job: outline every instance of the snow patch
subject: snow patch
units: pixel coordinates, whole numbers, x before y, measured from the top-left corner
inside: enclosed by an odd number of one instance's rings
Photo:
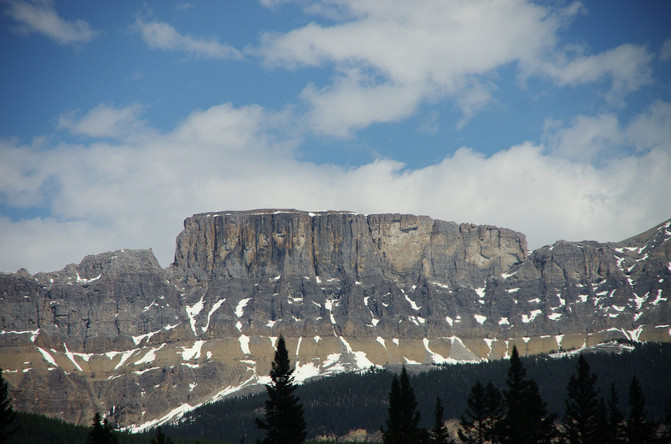
[[[499,326],[506,325],[510,325],[510,323],[507,317],[501,317],[498,323]]]
[[[66,343],[63,343],[66,355],[79,371],[81,372],[83,371],[79,364],[75,361],[73,353],[70,352],[68,348]]]
[[[536,317],[542,313],[542,310],[538,309],[536,310],[532,310],[529,315],[525,314],[522,315],[522,320],[524,323],[528,323],[533,321]]]
[[[205,293],[197,303],[192,306],[185,306],[185,310],[189,319],[191,327],[195,335],[197,335],[195,324],[197,323],[195,318],[200,312],[204,308],[203,300],[204,302]]]
[[[477,322],[481,325],[483,325],[484,321],[487,319],[486,316],[482,316],[482,315],[475,314],[474,317]]]
[[[404,294],[405,298],[410,304],[412,309],[419,312],[420,308],[416,303],[415,301],[411,300],[408,296]]]
[[[225,298],[218,301],[213,305],[208,314],[207,318],[207,322],[205,326],[201,328],[202,333],[207,331],[209,327],[212,314],[218,310],[225,301],[226,300]]]
[[[182,359],[187,361],[200,358],[202,346],[206,342],[202,340],[198,340],[190,347],[181,347],[182,349],[181,356],[182,354]]]
[[[250,339],[247,335],[242,335],[239,337],[239,341],[242,352],[246,355],[250,355],[251,353],[249,347],[249,343]]]
[[[40,352],[45,360],[54,367],[58,367],[53,357],[45,350],[40,347],[37,347],[39,352]]]
[[[248,303],[251,299],[252,298],[247,298],[240,300],[235,310],[235,314],[239,319],[244,313],[244,309]]]

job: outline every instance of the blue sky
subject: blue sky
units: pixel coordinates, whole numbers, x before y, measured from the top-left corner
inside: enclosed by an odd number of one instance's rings
[[[339,209],[364,213],[393,212],[424,214],[445,220],[503,226],[526,233],[531,249],[562,239],[619,241],[671,218],[671,2],[659,0],[569,2],[405,0],[246,0],[179,2],[1,0],[0,15],[0,271],[14,271],[23,266],[31,272],[56,270],[89,254],[124,248],[152,248],[163,267],[172,261],[175,240],[184,218],[198,212],[262,208]]]

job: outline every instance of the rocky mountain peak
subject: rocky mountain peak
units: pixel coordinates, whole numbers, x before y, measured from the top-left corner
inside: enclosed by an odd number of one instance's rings
[[[454,223],[409,214],[360,214],[336,211],[312,212],[273,209],[196,214],[186,219],[177,240],[174,264],[161,270],[151,250],[122,250],[90,256],[55,273],[0,274],[0,363],[10,384],[17,408],[56,416],[84,424],[96,410],[107,412],[119,424],[138,430],[166,421],[198,405],[258,387],[266,381],[278,335],[285,336],[299,382],[311,377],[378,366],[403,364],[421,366],[507,357],[513,344],[524,354],[581,348],[616,339],[635,341],[670,341],[671,335],[668,298],[671,290],[671,221],[619,243],[575,242],[560,241],[528,253],[525,235],[503,228]]]

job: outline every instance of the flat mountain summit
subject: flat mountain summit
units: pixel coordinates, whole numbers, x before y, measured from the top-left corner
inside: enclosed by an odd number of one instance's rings
[[[429,365],[505,358],[515,344],[523,355],[572,350],[616,340],[671,342],[671,220],[619,243],[559,241],[529,253],[525,236],[510,229],[454,223],[408,214],[359,214],[338,211],[256,210],[204,213],[187,218],[177,239],[174,264],[161,269],[151,250],[124,250],[92,255],[55,273],[0,273],[0,361],[17,409],[45,414],[81,424],[87,423],[95,411],[106,412],[113,421],[132,430],[141,430],[176,417],[198,405],[255,388],[266,382],[278,336],[285,336],[298,381],[322,375],[389,365]]]

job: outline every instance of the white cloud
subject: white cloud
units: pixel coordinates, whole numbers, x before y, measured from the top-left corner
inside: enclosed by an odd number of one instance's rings
[[[138,120],[142,108],[137,104],[119,108],[106,104],[101,104],[82,116],[74,112],[70,112],[63,114],[59,117],[59,127],[69,130],[72,134],[83,135],[96,138],[112,138],[123,139],[138,133],[144,127],[144,123]]]
[[[595,82],[608,77],[612,85],[606,97],[610,102],[620,102],[625,95],[637,90],[642,86],[652,81],[650,63],[653,57],[645,47],[628,44],[624,44],[617,47],[598,54],[587,56],[581,56],[561,62],[553,63],[546,62],[540,69],[548,75],[556,80],[560,86],[574,85]]]
[[[181,51],[193,54],[197,57],[216,59],[237,59],[241,58],[240,52],[236,49],[230,46],[219,43],[216,39],[204,39],[181,34],[171,25],[163,22],[155,21],[150,21],[146,22],[137,18],[134,27],[141,35],[143,39],[150,49],[155,49]]]
[[[547,146],[555,155],[572,160],[589,163],[596,159],[603,152],[613,148],[619,147],[625,142],[624,137],[619,128],[619,124],[616,116],[612,114],[595,116],[578,116],[574,120],[570,128],[558,128],[546,125],[546,131],[545,142]]]
[[[303,67],[334,67],[336,73],[327,85],[309,85],[301,96],[307,108],[308,119],[314,132],[339,137],[350,137],[354,131],[376,122],[394,122],[413,114],[421,103],[450,97],[462,112],[462,119],[455,123],[461,129],[472,117],[492,102],[496,89],[496,70],[507,65],[516,64],[522,80],[538,74],[563,87],[607,81],[605,97],[609,104],[621,105],[625,96],[651,81],[650,68],[651,54],[642,46],[624,45],[593,55],[576,54],[561,46],[557,32],[585,9],[577,2],[558,8],[522,0],[450,2],[439,0],[412,2],[401,0],[375,0],[371,1],[343,0],[316,2],[321,9],[338,12],[325,14],[332,20],[328,26],[312,23],[285,33],[268,33],[263,35],[260,47],[254,51],[268,66],[292,69]],[[278,7],[283,1],[267,0],[263,3],[270,7]]]
[[[182,220],[193,213],[218,210],[279,207],[311,210],[344,209],[365,213],[404,212],[423,214],[442,219],[504,226],[526,233],[533,248],[559,239],[617,241],[645,230],[669,217],[671,208],[667,190],[671,189],[671,148],[668,135],[671,104],[659,102],[624,126],[604,115],[590,118],[604,132],[612,130],[639,151],[605,160],[596,168],[574,157],[528,142],[487,157],[466,147],[436,164],[413,170],[394,160],[382,159],[352,169],[301,162],[293,151],[297,142],[282,132],[292,116],[270,112],[258,106],[237,108],[227,104],[192,113],[172,131],[147,138],[81,145],[54,143],[47,148],[18,145],[15,141],[0,142],[0,157],[10,160],[0,166],[0,203],[7,205],[33,205],[37,201],[51,206],[52,217],[14,221],[0,217],[0,270],[14,271],[21,266],[34,271],[60,269],[68,262],[78,262],[84,255],[122,248],[152,248],[164,267],[173,260],[175,237],[181,229]],[[556,139],[560,145],[576,139],[586,150],[598,153],[603,142],[601,136],[578,137],[590,117],[577,118],[569,128],[558,127]]]
[[[46,36],[60,44],[83,43],[89,42],[97,36],[99,32],[91,28],[90,24],[82,20],[69,21],[60,17],[54,8],[53,2],[49,0],[21,1],[16,0],[9,0],[6,14],[10,16],[20,24],[17,30],[23,33],[39,33]]]
[[[662,45],[659,54],[659,59],[663,61],[666,61],[671,60],[671,38],[668,38]]]

